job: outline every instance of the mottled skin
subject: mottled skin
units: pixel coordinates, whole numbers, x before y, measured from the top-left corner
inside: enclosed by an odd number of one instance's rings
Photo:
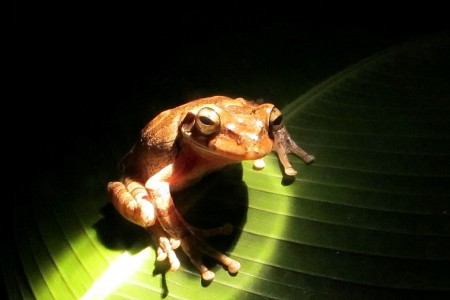
[[[206,267],[201,259],[203,255],[211,256],[225,266],[230,273],[237,273],[240,268],[239,263],[208,245],[203,239],[207,236],[231,233],[232,227],[228,224],[218,228],[205,230],[196,228],[185,222],[173,203],[171,192],[180,190],[194,183],[208,173],[222,168],[227,165],[245,160],[259,160],[276,150],[288,176],[297,174],[288,161],[287,153],[291,152],[302,158],[306,162],[310,162],[315,158],[305,152],[293,142],[281,121],[281,112],[269,103],[260,104],[239,98],[235,99],[223,96],[215,96],[196,100],[169,110],[163,111],[145,126],[138,141],[122,160],[122,176],[120,181],[107,183],[114,207],[128,220],[149,230],[158,246],[157,253],[157,261],[168,260],[172,270],[178,270],[180,263],[174,251],[180,246],[201,274],[203,280],[210,281],[216,275]]]

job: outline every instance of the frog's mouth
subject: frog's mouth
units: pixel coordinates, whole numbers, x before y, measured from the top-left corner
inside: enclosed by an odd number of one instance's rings
[[[253,160],[261,158],[265,156],[271,152],[272,148],[272,143],[270,140],[270,144],[262,143],[251,143],[247,142],[239,144],[236,140],[225,138],[217,138],[219,139],[214,139],[209,143],[208,148],[218,153],[221,153],[222,155],[241,160]]]
[[[185,143],[184,147],[193,147],[193,150],[202,156],[212,158],[221,161],[223,160],[236,162],[244,160],[255,160],[263,157],[272,152],[273,140],[261,130],[247,130],[246,126],[239,131],[228,128],[219,128],[215,131],[207,132],[201,131],[205,128],[200,128],[194,124],[194,115],[187,115],[182,124],[180,131],[182,135],[183,143]]]
[[[191,139],[188,143],[195,148],[195,151],[205,156],[214,157],[214,159],[220,158],[236,162],[244,160],[254,160],[259,159],[269,154],[272,150],[272,140],[268,138],[262,141],[250,143],[251,142],[240,143],[232,138],[221,136],[217,136],[208,141]]]

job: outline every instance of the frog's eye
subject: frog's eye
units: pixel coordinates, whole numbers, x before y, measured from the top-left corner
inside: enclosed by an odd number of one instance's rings
[[[271,112],[269,120],[270,122],[270,126],[275,128],[275,130],[278,126],[282,125],[282,115],[280,110],[275,107],[274,107]]]
[[[216,133],[220,128],[220,118],[217,112],[211,108],[208,107],[204,107],[197,112],[195,124],[202,134],[209,135]]]

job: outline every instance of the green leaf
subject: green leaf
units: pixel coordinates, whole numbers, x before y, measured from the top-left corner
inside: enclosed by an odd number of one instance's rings
[[[169,299],[257,299],[261,298],[300,299],[420,299],[450,293],[450,55],[450,39],[446,34],[422,38],[388,49],[350,67],[318,85],[283,109],[286,126],[296,141],[317,158],[313,164],[307,166],[298,158],[292,157],[294,168],[299,171],[292,183],[284,179],[275,154],[266,158],[266,168],[261,171],[252,170],[252,162],[244,162],[241,169],[230,169],[210,177],[200,186],[185,192],[189,197],[201,190],[200,205],[181,208],[189,221],[196,223],[220,222],[230,216],[238,226],[238,233],[226,242],[216,238],[210,241],[242,263],[241,271],[234,277],[218,266],[213,266],[216,276],[214,282],[206,287],[201,285],[200,277],[184,257],[181,271],[160,273],[162,266],[155,266],[155,254],[151,241],[144,231],[122,220],[109,206],[104,189],[109,175],[99,164],[96,168],[98,178],[82,179],[76,168],[51,179],[38,178],[35,190],[30,191],[33,206],[18,206],[15,227],[16,245],[19,251],[20,268],[14,268],[17,280],[7,279],[7,289],[12,292],[14,285],[23,298],[53,299],[148,299],[165,297]],[[72,194],[65,184],[68,180],[74,183],[78,193]],[[229,182],[219,191],[210,189],[224,183]]]

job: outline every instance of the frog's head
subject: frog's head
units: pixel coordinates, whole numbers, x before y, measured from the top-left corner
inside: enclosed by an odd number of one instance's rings
[[[314,160],[313,156],[305,152],[293,141],[282,122],[282,112],[272,104],[268,103],[259,104],[239,98],[233,99],[226,97],[221,97],[214,101],[206,102],[198,105],[188,112],[181,123],[180,130],[184,142],[189,144],[198,153],[211,157],[224,159],[232,161],[255,160],[262,158],[272,151],[276,151],[280,160],[284,167],[286,174],[294,176],[296,172],[288,161],[287,153],[293,153],[308,163]]]
[[[281,114],[272,104],[263,104],[259,105],[245,100],[241,98],[233,99],[227,98],[213,103],[209,103],[199,106],[188,112],[182,123],[180,128],[184,141],[189,143],[198,150],[210,155],[218,156],[236,161],[247,160],[254,160],[264,157],[272,151],[273,141],[269,129],[272,123],[277,122]]]

